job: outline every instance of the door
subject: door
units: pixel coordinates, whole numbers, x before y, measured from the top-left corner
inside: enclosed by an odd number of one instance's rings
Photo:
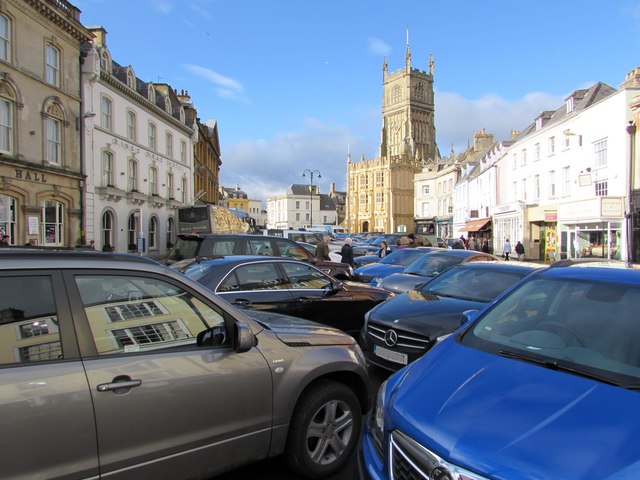
[[[220,308],[174,281],[154,276],[125,273],[117,275],[77,273],[65,277],[67,284],[77,286],[79,306],[86,316],[86,325],[80,336],[87,339],[81,346],[95,410],[101,470],[112,478],[182,478],[200,475],[204,472],[217,473],[246,462],[266,457],[269,448],[272,404],[271,376],[264,359],[256,349],[237,355],[230,346],[233,320]],[[208,328],[217,328],[216,346],[197,347],[197,335]]]
[[[0,275],[0,423],[2,430],[0,445],[2,456],[0,475],[3,479],[52,478],[95,478],[99,474],[96,433],[91,398],[82,364],[79,358],[71,313],[59,272],[42,271],[28,273],[6,272]]]

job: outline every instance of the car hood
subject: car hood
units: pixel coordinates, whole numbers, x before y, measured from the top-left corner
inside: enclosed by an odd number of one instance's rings
[[[330,345],[334,345],[339,344],[344,345],[355,344],[354,338],[337,329],[307,320],[291,316],[254,310],[243,310],[243,313],[257,322],[265,328],[273,333],[283,342],[291,346]]]
[[[375,307],[369,314],[369,321],[384,323],[395,328],[431,336],[439,336],[457,329],[460,325],[463,312],[469,310],[479,310],[486,304],[479,302],[427,294],[414,290],[408,292],[389,299]]]
[[[386,290],[396,293],[402,293],[414,289],[419,284],[430,280],[434,277],[427,277],[408,274],[400,273],[395,273],[388,276],[382,281],[380,286]]]
[[[396,386],[392,394],[391,428],[400,430],[447,461],[496,479],[623,479],[640,478],[640,459],[637,436],[640,426],[638,407],[640,393],[600,383],[596,381],[479,351],[458,344],[454,337],[450,337],[405,370],[408,374]]]
[[[364,275],[373,277],[386,276],[401,271],[405,268],[403,266],[391,264],[372,263],[360,267],[355,270],[354,274]]]
[[[349,292],[358,292],[371,294],[375,294],[384,298],[385,300],[391,293],[379,287],[374,286],[370,284],[363,283],[350,281],[343,281],[342,285],[344,289]]]

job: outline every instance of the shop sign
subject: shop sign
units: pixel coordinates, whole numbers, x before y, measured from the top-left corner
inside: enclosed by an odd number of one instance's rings
[[[15,169],[15,178],[23,180],[45,183],[48,182],[44,174],[27,170],[19,169]]]
[[[558,218],[557,211],[545,211],[544,221],[547,222],[557,222],[557,216]]]
[[[624,215],[623,197],[601,197],[601,217],[612,217],[619,218]]]

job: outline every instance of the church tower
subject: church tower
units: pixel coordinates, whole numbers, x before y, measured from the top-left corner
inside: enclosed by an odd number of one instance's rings
[[[379,157],[368,161],[361,157],[360,162],[352,162],[349,151],[347,161],[347,207],[346,228],[353,233],[372,231],[394,232],[399,231],[414,232],[414,175],[427,165],[437,163],[437,148],[435,138],[435,111],[433,82],[434,60],[430,55],[428,72],[412,68],[408,34],[404,68],[389,74],[386,56],[383,62],[382,126]]]

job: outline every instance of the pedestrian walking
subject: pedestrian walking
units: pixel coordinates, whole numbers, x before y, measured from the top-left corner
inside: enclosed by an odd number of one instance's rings
[[[519,261],[523,261],[524,259],[525,252],[524,247],[520,241],[517,241],[517,243],[515,247],[515,251],[517,255]]]
[[[474,237],[470,237],[469,240],[468,245],[468,249],[471,250],[477,250],[478,248],[478,246],[476,242],[476,238]]]
[[[329,250],[329,243],[332,238],[328,235],[324,235],[323,240],[317,244],[315,253],[317,264],[321,264],[325,261],[330,261]]]
[[[352,238],[346,238],[343,245],[341,249],[341,262],[346,263],[353,267],[354,265],[354,261],[352,245]]]
[[[505,239],[505,242],[503,248],[503,254],[505,261],[509,261],[509,257],[512,251],[512,248],[509,239]]]
[[[490,253],[489,243],[487,239],[485,239],[482,243],[481,251],[485,253]]]

